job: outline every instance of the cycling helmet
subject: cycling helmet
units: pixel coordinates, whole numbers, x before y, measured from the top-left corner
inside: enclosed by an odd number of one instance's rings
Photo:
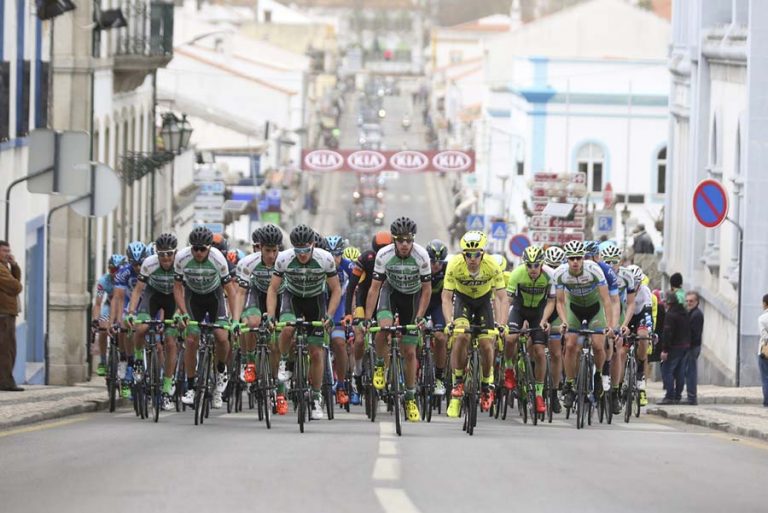
[[[553,268],[559,267],[562,264],[565,257],[565,253],[563,249],[557,246],[550,246],[545,252],[544,260],[547,265]]]
[[[264,246],[278,246],[282,245],[283,241],[283,237],[282,232],[278,227],[272,224],[267,224],[262,227],[258,230],[260,239],[260,243]]]
[[[447,254],[447,248],[443,242],[438,239],[434,239],[427,245],[426,249],[429,255],[430,260],[434,261],[441,262],[445,261]]]
[[[600,254],[603,260],[609,263],[619,263],[621,259],[621,249],[614,245],[609,245],[600,250]]]
[[[599,250],[601,251],[601,255],[604,249],[610,246],[616,246],[616,242],[612,240],[606,240],[599,243]]]
[[[155,246],[158,251],[176,250],[178,244],[177,237],[172,233],[167,232],[162,234],[155,240]]]
[[[585,254],[585,250],[584,245],[581,241],[573,240],[566,243],[563,247],[564,252],[566,257],[583,257]]]
[[[592,257],[596,256],[599,252],[599,241],[590,240],[590,241],[584,241],[585,256]]]
[[[254,229],[251,236],[252,242],[252,244],[256,245],[261,244],[262,236],[262,228],[257,228],[255,229]]]
[[[129,244],[126,250],[126,254],[128,262],[132,264],[141,264],[145,257],[145,253],[146,247],[144,243],[140,241],[134,241]]]
[[[407,217],[399,217],[391,224],[390,231],[393,236],[397,236],[414,235],[417,231],[417,226],[414,221]]]
[[[460,246],[462,251],[475,250],[484,250],[487,244],[487,237],[485,233],[481,231],[473,230],[465,233],[461,239]]]
[[[235,265],[239,262],[240,258],[240,255],[239,250],[235,249],[230,249],[232,250],[227,251],[226,256],[227,260],[232,264]]]
[[[108,263],[108,267],[111,269],[116,269],[125,264],[126,262],[126,257],[122,255],[118,254],[114,254],[109,257]]]
[[[526,247],[523,253],[522,258],[523,263],[528,264],[541,263],[544,259],[544,252],[541,247],[532,245],[527,247]]]
[[[506,271],[506,269],[508,264],[507,260],[503,255],[499,254],[494,254],[496,255],[493,255],[494,260],[496,261],[502,270],[502,271]]]
[[[293,246],[311,244],[314,240],[315,234],[314,230],[305,224],[300,224],[293,229],[290,234],[290,241]]]
[[[213,240],[212,245],[222,253],[226,253],[228,250],[228,242],[222,233],[213,234]]]
[[[190,233],[188,239],[189,244],[193,246],[209,246],[213,244],[214,236],[210,229],[205,226],[196,226]]]
[[[145,259],[151,256],[156,254],[155,242],[153,241],[152,241],[145,245],[144,257]]]
[[[323,249],[324,250],[330,252],[330,249],[327,243],[325,238],[317,232],[314,232],[314,238],[313,236],[314,246],[317,248]]]
[[[646,277],[643,271],[638,265],[633,264],[627,267],[627,268],[632,274],[634,278],[636,284],[641,284]]]
[[[382,248],[392,243],[393,241],[392,234],[385,231],[379,231],[373,236],[372,243],[372,248],[374,252],[378,252]]]
[[[359,258],[361,254],[360,250],[356,247],[352,246],[349,246],[344,249],[343,254],[344,257],[350,260],[355,261]]]
[[[335,256],[340,256],[343,254],[344,246],[344,241],[342,237],[337,235],[333,235],[325,238],[325,241],[328,247],[330,252]]]

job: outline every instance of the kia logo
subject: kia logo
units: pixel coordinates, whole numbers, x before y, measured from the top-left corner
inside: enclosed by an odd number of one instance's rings
[[[344,162],[342,155],[336,152],[328,150],[314,150],[307,154],[304,159],[304,162],[307,168],[320,171],[331,171],[339,169],[343,166]]]
[[[449,151],[442,151],[433,157],[433,163],[434,167],[441,171],[463,171],[469,169],[471,166],[472,160],[467,154],[459,151],[447,150]]]
[[[393,169],[400,171],[420,171],[425,169],[429,163],[427,156],[420,152],[407,150],[398,152],[390,157],[390,164]]]
[[[347,158],[347,162],[350,168],[356,171],[367,172],[373,172],[378,171],[384,168],[386,164],[386,159],[382,154],[374,151],[366,150],[361,150],[350,154]]]

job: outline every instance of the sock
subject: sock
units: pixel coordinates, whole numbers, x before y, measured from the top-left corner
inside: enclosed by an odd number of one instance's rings
[[[170,394],[170,393],[172,386],[172,381],[170,377],[164,377],[163,380],[163,393],[166,394]]]
[[[286,387],[284,382],[278,382],[277,389],[277,394],[280,395],[285,395]]]
[[[143,360],[143,349],[135,349],[134,352],[134,360]]]
[[[491,371],[491,375],[487,377],[485,377],[485,376],[481,378],[481,383],[485,385],[488,385],[493,383],[493,374]]]
[[[195,386],[195,379],[197,379],[193,376],[194,377],[188,377],[187,380],[187,386],[188,390],[194,390]]]
[[[119,356],[119,360],[122,362],[128,361],[127,360],[127,354],[124,352],[120,352]]]
[[[535,390],[536,396],[542,396],[544,387],[544,384],[539,382],[536,382],[535,386]]]
[[[406,401],[410,400],[414,400],[416,392],[415,388],[409,388],[405,390],[405,399]]]
[[[322,398],[322,393],[320,389],[311,388],[311,392],[313,400],[318,400]]]
[[[610,362],[607,360],[604,364],[602,370],[602,374],[605,375],[609,374],[610,372]]]
[[[217,372],[220,373],[224,373],[226,369],[226,364],[223,362],[217,362]]]
[[[514,359],[510,358],[505,358],[504,361],[505,369],[514,369],[515,364]]]
[[[640,381],[645,379],[644,370],[644,362],[642,361],[638,361],[637,376],[637,380]]]
[[[453,381],[454,385],[456,385],[463,382],[463,380],[464,370],[454,370],[453,373]]]
[[[100,355],[100,364],[102,365],[106,365],[106,356],[104,355]]]
[[[134,363],[134,356],[128,356],[127,361],[129,367],[132,367]]]
[[[615,384],[611,387],[615,390],[619,390],[620,386],[621,385]]]
[[[377,356],[375,361],[375,365],[378,367],[383,367],[385,362],[384,358],[379,357]]]
[[[575,378],[566,378],[566,385],[568,385],[572,387],[575,383]]]
[[[437,368],[436,366],[435,371],[435,378],[442,381],[444,379],[445,369],[443,368]]]
[[[256,359],[256,355],[255,351],[249,351],[246,357],[247,363],[255,363]]]

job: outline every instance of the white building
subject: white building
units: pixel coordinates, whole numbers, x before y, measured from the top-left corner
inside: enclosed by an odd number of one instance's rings
[[[768,221],[763,204],[768,194],[765,167],[768,135],[768,103],[765,92],[768,81],[768,4],[761,0],[681,0],[673,3],[673,45],[669,65],[671,73],[670,171],[667,181],[665,252],[661,268],[668,275],[680,271],[684,277],[684,288],[698,291],[701,296],[705,322],[699,377],[701,381],[722,384],[756,384],[759,380],[756,357],[758,337],[755,321],[761,310],[761,298],[768,290]],[[743,228],[744,238],[741,262],[743,269],[741,300],[739,296],[739,232],[729,221],[714,229],[706,229],[695,221],[691,205],[696,184],[706,178],[716,179],[726,187],[730,204],[728,217]],[[741,336],[737,337],[739,320],[741,324]]]
[[[483,213],[507,217],[513,224],[513,231],[523,229],[526,221],[522,201],[530,201],[529,185],[533,172],[585,172],[587,176],[590,203],[602,208],[604,189],[609,182],[621,200],[628,193],[630,215],[629,228],[640,222],[645,224],[658,248],[662,238],[653,229],[653,221],[659,216],[663,204],[667,125],[668,82],[665,78],[669,24],[652,13],[618,0],[592,0],[525,24],[488,42],[486,46],[485,79],[487,89],[482,120],[477,128],[478,186],[487,193]],[[512,185],[506,192],[501,189],[506,180]],[[620,226],[616,237],[622,240]]]

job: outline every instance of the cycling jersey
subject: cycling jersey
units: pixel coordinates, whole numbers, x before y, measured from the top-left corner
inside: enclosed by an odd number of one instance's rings
[[[346,258],[342,257],[341,261],[337,269],[337,274],[339,278],[342,296],[341,297],[340,304],[345,304],[346,300],[347,287],[353,272],[353,262]],[[344,316],[344,308],[337,308],[334,317],[334,323],[339,326]],[[332,335],[333,336],[339,335],[335,331]],[[339,336],[343,336],[343,332],[342,334]]]
[[[375,264],[376,252],[368,250],[361,254],[359,258],[353,262],[352,273],[349,281],[347,293],[345,297],[345,313],[349,315],[353,314],[355,304],[360,305],[364,307],[371,281],[370,276],[372,276]],[[362,316],[361,312],[358,316]]]
[[[618,279],[616,275],[611,266],[607,263],[603,261],[597,262],[603,273],[605,277],[609,295],[619,295]]]
[[[465,258],[462,254],[456,254],[448,263],[443,289],[457,292],[474,299],[482,297],[492,290],[504,289],[504,281],[502,269],[491,255],[484,254],[477,272],[473,273],[469,271]]]
[[[432,285],[432,296],[433,300],[437,295],[438,300],[440,296],[443,288],[445,276],[446,268],[446,264],[442,263],[440,270],[435,273],[432,273],[431,283]]]
[[[194,258],[191,247],[186,247],[177,253],[174,264],[174,272],[176,281],[183,281],[188,290],[194,294],[202,295],[211,294],[218,290],[221,286],[231,281],[231,277],[226,258],[217,248],[210,248],[206,259],[202,262],[197,262]]]
[[[330,253],[320,248],[313,248],[310,259],[307,264],[302,264],[298,259],[293,249],[288,249],[279,253],[275,265],[274,274],[284,279],[287,291],[293,296],[301,298],[315,297],[322,294],[327,279],[337,275],[334,259]]]
[[[525,265],[520,265],[513,270],[511,274],[507,289],[508,294],[516,303],[525,308],[536,308],[549,298],[555,295],[554,281],[548,271],[543,267],[539,276],[534,281],[530,278]]]
[[[410,295],[418,293],[421,289],[421,283],[431,281],[431,266],[428,252],[420,245],[414,243],[410,254],[404,258],[399,257],[396,252],[395,244],[393,243],[381,249],[377,254],[374,267],[373,279],[380,281],[386,279],[392,289],[403,294]]]
[[[96,292],[97,296],[102,297],[102,304],[109,304],[114,292],[115,285],[113,276],[110,272],[100,277],[97,282],[97,288]]]
[[[616,272],[618,287],[623,309],[627,299],[627,295],[630,294],[635,293],[636,287],[634,278],[630,270],[624,267],[619,267],[618,272]]]
[[[570,271],[568,264],[562,266],[557,269],[554,279],[557,290],[564,290],[571,304],[584,307],[593,305],[600,302],[599,287],[607,285],[604,273],[598,264],[589,260],[584,260],[582,272],[578,275],[573,275]]]
[[[144,283],[159,293],[164,294],[172,294],[174,283],[174,271],[173,267],[167,271],[163,269],[159,262],[159,256],[153,255],[144,260],[138,276],[138,280]]]
[[[274,269],[266,266],[263,262],[261,253],[257,252],[246,256],[237,263],[237,276],[239,285],[243,288],[254,288],[262,293],[267,293],[272,277]],[[282,284],[279,293],[284,289],[285,284]]]
[[[114,279],[114,287],[127,291],[125,295],[128,300],[138,280],[138,274],[134,269],[132,264],[127,263],[120,266],[120,267],[115,274]]]

